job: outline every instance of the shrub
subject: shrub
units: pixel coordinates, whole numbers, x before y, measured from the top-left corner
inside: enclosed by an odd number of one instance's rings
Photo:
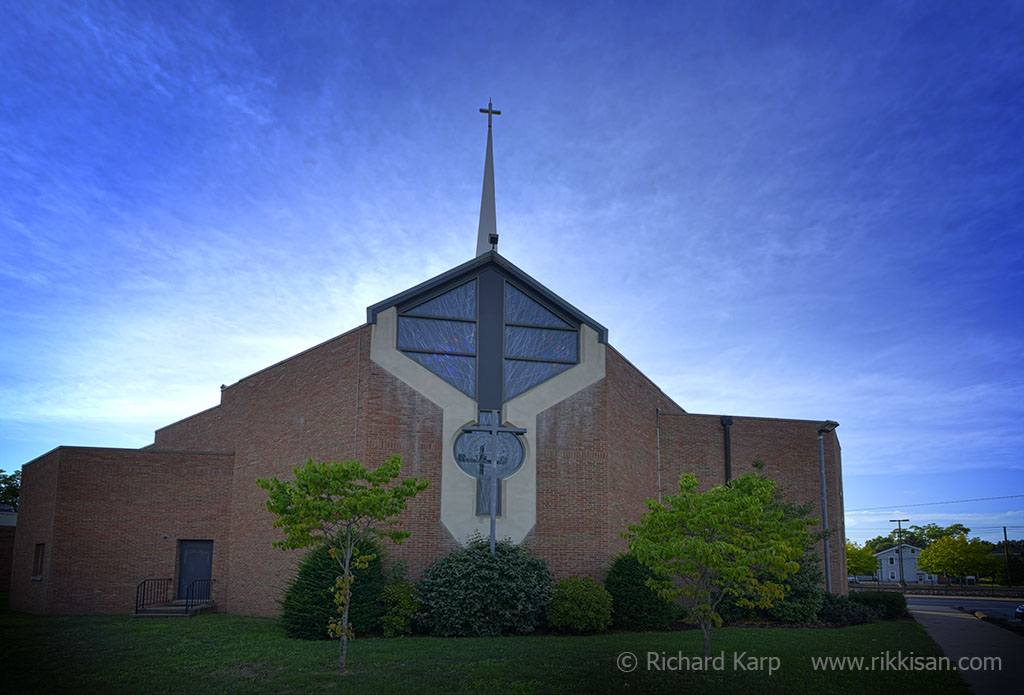
[[[897,592],[877,592],[852,592],[849,597],[853,601],[867,606],[872,609],[883,619],[896,619],[904,617],[907,613],[906,596]]]
[[[380,620],[385,637],[395,637],[412,633],[412,623],[414,616],[420,611],[420,605],[416,599],[416,592],[413,584],[404,580],[385,586],[382,596],[384,607],[384,613]]]
[[[820,612],[824,599],[825,591],[818,586],[824,581],[819,556],[809,549],[801,560],[799,570],[786,580],[787,590],[784,598],[775,602],[765,613],[768,618],[788,623],[802,623],[813,622]]]
[[[282,617],[287,635],[292,638],[309,639],[329,639],[328,625],[331,618],[339,618],[334,600],[332,588],[341,572],[335,559],[331,557],[326,546],[318,546],[309,552],[299,564],[297,573],[282,602]],[[378,627],[382,609],[379,602],[384,586],[384,579],[379,547],[374,543],[369,543],[357,551],[362,554],[377,554],[365,569],[357,569],[353,571],[355,579],[349,615],[354,633],[370,632]]]
[[[606,589],[589,578],[569,577],[558,582],[555,586],[552,599],[546,610],[548,623],[557,630],[564,632],[584,633],[604,631],[612,623],[612,597]]]
[[[629,553],[618,556],[610,568],[605,580],[605,587],[612,598],[612,611],[613,623],[618,627],[629,629],[644,629],[665,627],[671,622],[673,615],[673,603],[662,598],[645,584],[646,580],[654,577],[653,572]]]
[[[438,560],[424,571],[418,585],[421,612],[416,623],[423,630],[439,636],[495,636],[505,634],[524,634],[534,631],[543,616],[543,610],[552,597],[551,575],[544,561],[509,540],[497,542],[494,557],[490,554],[488,541],[477,536],[466,547]]]
[[[841,626],[859,625],[867,623],[876,622],[879,618],[878,614],[871,608],[864,604],[852,601],[847,597],[828,593],[824,593],[822,607],[818,615],[819,620]]]

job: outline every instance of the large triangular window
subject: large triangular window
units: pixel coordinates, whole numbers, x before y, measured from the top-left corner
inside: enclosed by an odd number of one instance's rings
[[[476,320],[477,306],[476,279],[466,283],[406,310],[398,317],[397,346],[403,353],[470,397],[475,397],[476,385],[477,324]]]
[[[565,371],[578,362],[578,332],[575,327],[511,284],[506,282],[504,302],[504,399],[508,400]]]

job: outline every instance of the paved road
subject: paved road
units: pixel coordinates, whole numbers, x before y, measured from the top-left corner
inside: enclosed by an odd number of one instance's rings
[[[1017,598],[1007,599],[965,596],[927,596],[907,595],[908,608],[934,606],[961,607],[970,612],[979,611],[991,616],[1014,620],[1014,612],[1016,607],[1024,603],[1024,599]]]

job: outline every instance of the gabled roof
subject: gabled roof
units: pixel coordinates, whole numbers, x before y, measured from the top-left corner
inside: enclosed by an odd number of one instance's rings
[[[893,546],[886,549],[873,554],[876,557],[897,550],[897,546]],[[916,546],[907,543],[903,543],[902,546],[904,549],[911,548],[921,553],[922,549]]]
[[[530,291],[546,303],[579,323],[585,323],[598,332],[599,342],[607,343],[608,330],[603,326],[557,295],[495,251],[490,251],[403,292],[368,307],[367,312],[367,323],[376,323],[377,314],[394,306],[407,305],[420,296],[435,293],[446,287],[458,285],[462,281],[478,274],[489,267],[493,267],[501,273]]]

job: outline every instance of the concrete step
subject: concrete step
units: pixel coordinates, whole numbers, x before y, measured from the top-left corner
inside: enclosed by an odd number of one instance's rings
[[[151,606],[147,606],[132,614],[132,617],[141,618],[191,617],[206,612],[216,612],[216,604],[211,601],[193,605],[190,609],[186,610],[186,601],[182,600]]]

